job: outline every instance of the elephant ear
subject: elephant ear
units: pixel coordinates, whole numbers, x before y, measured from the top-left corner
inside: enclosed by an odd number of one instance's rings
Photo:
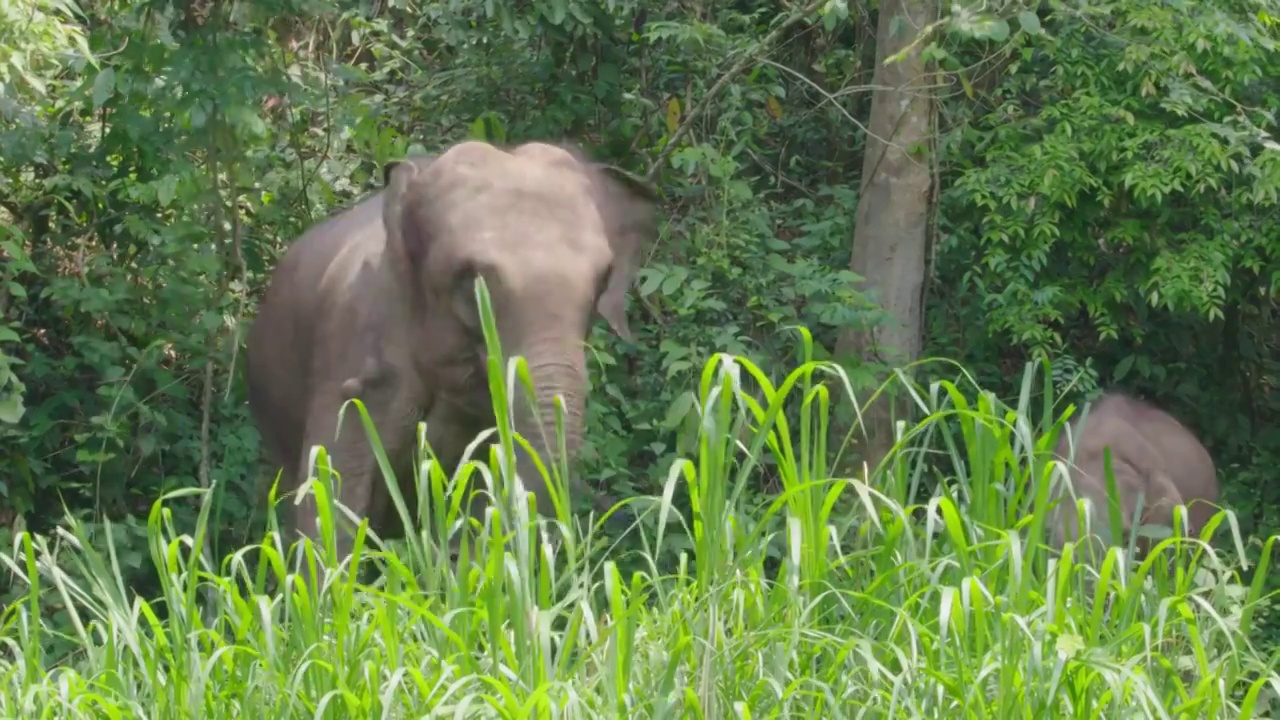
[[[387,250],[392,261],[391,266],[398,269],[404,289],[414,298],[423,297],[416,286],[431,240],[426,227],[420,220],[416,205],[421,202],[425,187],[423,175],[434,159],[430,157],[414,157],[387,162],[383,169],[384,185],[382,218],[387,237]]]
[[[597,310],[617,335],[627,340],[632,339],[625,308],[626,295],[639,269],[643,247],[657,237],[656,209],[658,196],[654,188],[642,180],[619,168],[610,165],[595,164],[593,181],[596,189],[596,202],[603,220],[614,257],[611,271],[606,285],[597,302]]]

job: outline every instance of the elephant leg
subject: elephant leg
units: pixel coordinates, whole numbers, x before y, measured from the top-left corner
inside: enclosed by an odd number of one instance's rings
[[[1201,498],[1194,497],[1190,499],[1187,509],[1190,527],[1185,531],[1188,536],[1198,536],[1211,519],[1220,511],[1214,502]]]
[[[492,423],[487,424],[476,415],[453,402],[443,398],[435,403],[426,420],[427,428],[427,441],[446,477],[452,478],[456,473],[469,444]],[[464,499],[463,510],[473,515],[482,512],[487,503],[486,490],[483,479],[476,473],[472,473],[467,490],[468,497]],[[477,447],[470,459],[483,461],[487,464],[489,442]],[[496,434],[490,437],[490,442],[496,442]]]
[[[1146,502],[1143,523],[1166,524],[1172,529],[1174,508],[1183,502],[1180,490],[1169,475],[1161,469],[1151,473],[1148,481]]]
[[[1060,548],[1068,541],[1075,541],[1078,546],[1089,546],[1091,552],[1100,553],[1113,542],[1108,512],[1108,499],[1104,475],[1100,463],[1091,458],[1082,458],[1082,462],[1069,469],[1070,482],[1061,488],[1059,495],[1059,503],[1049,521],[1055,547]],[[1087,500],[1089,513],[1087,526],[1084,531],[1087,535],[1081,537],[1079,526],[1082,520],[1077,504],[1081,500]],[[1122,503],[1125,499],[1122,468],[1116,467],[1117,484],[1122,494]]]
[[[1155,470],[1149,476],[1144,499],[1144,506],[1141,524],[1167,526],[1171,531],[1174,523],[1174,510],[1177,505],[1183,502],[1180,491],[1169,475],[1162,470]],[[1146,536],[1140,536],[1137,543],[1143,557],[1147,555],[1156,543]],[[1193,531],[1184,527],[1184,537]]]
[[[263,492],[275,482],[279,473],[280,491],[287,492],[293,488],[299,476],[299,469],[297,465],[298,449],[302,441],[302,419],[287,409],[263,400],[265,393],[261,388],[251,387],[250,409],[255,423],[258,427],[261,444],[266,456],[263,481],[265,486],[258,486]]]
[[[335,436],[338,426],[338,413],[343,403],[340,386],[332,392],[316,397],[309,406],[306,437],[299,462],[299,477],[304,481],[310,474],[310,451],[314,445],[323,445],[328,452],[331,468],[337,473],[340,484],[336,499],[359,518],[368,518],[372,527],[379,532],[385,531],[389,495],[358,409],[353,405],[346,407],[340,433]],[[361,398],[373,421],[380,441],[402,487],[413,484],[398,476],[412,465],[404,460],[407,454],[412,455],[412,442],[417,412],[411,401],[396,387],[387,387]],[[300,533],[316,541],[319,536],[317,508],[314,497],[308,493],[295,508],[295,525]],[[345,519],[339,519],[340,528],[337,534],[337,550],[340,558],[350,554],[354,529],[347,531]]]
[[[280,438],[271,430],[269,425],[264,424],[260,432],[261,441],[269,463],[265,480],[268,487],[275,481],[278,472],[282,491],[287,491],[298,478],[297,457],[296,446],[291,446]]]
[[[1110,542],[1110,534],[1106,519],[1106,500],[1105,493],[1098,493],[1093,478],[1079,471],[1074,471],[1070,485],[1063,487],[1058,497],[1058,504],[1049,519],[1052,542],[1056,548],[1062,548],[1067,541],[1074,541],[1079,544],[1084,540],[1090,540],[1095,546],[1099,543],[1104,545]],[[1081,501],[1087,501],[1086,506],[1089,512],[1087,525],[1083,531],[1088,535],[1080,536],[1081,510],[1077,504]]]

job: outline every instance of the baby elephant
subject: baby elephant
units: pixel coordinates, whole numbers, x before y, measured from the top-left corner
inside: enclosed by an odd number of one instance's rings
[[[1174,506],[1187,505],[1188,522],[1183,536],[1195,536],[1217,511],[1218,488],[1214,463],[1208,452],[1192,432],[1166,412],[1135,398],[1112,390],[1097,400],[1084,418],[1083,432],[1080,417],[1064,430],[1054,453],[1066,464],[1077,497],[1088,497],[1093,506],[1089,529],[1106,544],[1111,544],[1103,450],[1110,446],[1113,472],[1120,498],[1124,532],[1132,532],[1133,515],[1141,497],[1142,509],[1140,524],[1173,527]],[[1054,545],[1059,548],[1078,533],[1076,504],[1068,494],[1063,494],[1050,519]],[[1143,556],[1153,543],[1141,536],[1135,543]]]

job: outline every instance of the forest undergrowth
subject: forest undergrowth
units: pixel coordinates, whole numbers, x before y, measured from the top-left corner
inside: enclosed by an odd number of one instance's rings
[[[741,357],[718,353],[705,363],[698,389],[696,450],[667,469],[661,497],[627,499],[632,516],[656,513],[657,524],[633,523],[627,544],[576,523],[564,507],[539,528],[497,468],[519,440],[503,422],[488,458],[471,459],[451,478],[427,461],[421,510],[394,497],[401,514],[417,513],[421,532],[384,547],[362,528],[351,561],[335,558],[330,480],[323,450],[316,454],[324,542],[284,545],[276,527],[217,565],[204,551],[210,513],[209,493],[194,529],[174,528],[166,503],[201,490],[175,492],[154,503],[149,520],[150,551],[161,580],[160,596],[143,599],[127,591],[112,547],[100,553],[74,521],[51,537],[23,533],[0,559],[30,587],[23,600],[6,608],[0,634],[0,716],[28,718],[214,718],[589,717],[1058,718],[1268,718],[1280,710],[1280,684],[1271,650],[1255,646],[1252,631],[1271,611],[1261,580],[1269,573],[1270,540],[1258,565],[1247,567],[1234,517],[1224,510],[1195,538],[1167,537],[1139,564],[1121,547],[1096,558],[1069,544],[1059,557],[1042,546],[1050,485],[1063,471],[1047,454],[1067,414],[1033,392],[1038,367],[1028,366],[1017,403],[1009,405],[965,382],[936,381],[922,390],[900,374],[890,381],[908,393],[923,419],[905,426],[896,452],[866,480],[832,472],[824,439],[834,403],[854,401],[838,366],[811,360],[810,336],[801,328],[805,359],[775,386],[765,371]],[[459,527],[459,480],[496,484],[499,500],[449,560],[450,531]],[[509,389],[523,386],[522,362],[489,362],[496,416],[507,417]],[[763,507],[749,507],[747,490],[769,475],[782,487]],[[74,631],[59,638],[43,608],[61,604]],[[480,293],[491,357],[501,357],[485,292]],[[663,553],[672,536],[690,538],[689,552]]]

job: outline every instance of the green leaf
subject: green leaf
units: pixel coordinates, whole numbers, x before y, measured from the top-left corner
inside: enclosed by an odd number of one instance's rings
[[[679,273],[672,273],[663,280],[661,287],[661,291],[663,295],[670,296],[674,294],[679,289],[683,282],[684,276]]]
[[[233,126],[245,131],[254,137],[261,137],[267,135],[268,129],[265,123],[256,111],[244,105],[236,105],[229,108],[227,112],[227,118]]]
[[[505,127],[500,118],[497,114],[493,112],[486,113],[486,119],[491,137],[494,143],[502,144],[507,142],[507,135]]]
[[[21,396],[16,394],[0,395],[0,421],[9,424],[17,424],[26,411]]]
[[[213,330],[221,326],[223,319],[219,312],[206,310],[201,315],[200,323],[207,330]]]
[[[1135,355],[1128,355],[1121,360],[1116,366],[1113,372],[1113,382],[1120,382],[1131,370],[1135,360]]]
[[[99,464],[107,462],[117,455],[109,451],[95,451],[82,448],[77,448],[75,454],[75,458],[77,462],[92,464]]]
[[[547,16],[553,26],[559,26],[563,24],[567,16],[567,0],[551,0],[551,11]]]
[[[94,108],[99,109],[114,93],[116,84],[115,81],[115,73],[113,68],[108,66],[98,73],[94,81],[92,89],[92,97]]]
[[[685,391],[677,396],[669,407],[662,423],[663,428],[668,429],[673,429],[680,425],[684,419],[693,407],[696,398],[691,391]]]
[[[1017,17],[1022,30],[1029,34],[1039,34],[1041,30],[1041,25],[1038,17],[1033,11],[1025,10],[1018,13]]]
[[[665,276],[655,270],[651,270],[642,274],[642,280],[638,290],[638,294],[643,297],[647,297],[657,290]],[[1276,282],[1280,285],[1280,277]]]
[[[163,207],[170,205],[175,197],[178,183],[178,178],[173,175],[165,175],[156,182],[157,199]]]
[[[1010,28],[1008,22],[1004,19],[993,16],[989,16],[975,23],[974,32],[976,37],[989,39],[998,42],[1002,42],[1008,39],[1010,32]]]

